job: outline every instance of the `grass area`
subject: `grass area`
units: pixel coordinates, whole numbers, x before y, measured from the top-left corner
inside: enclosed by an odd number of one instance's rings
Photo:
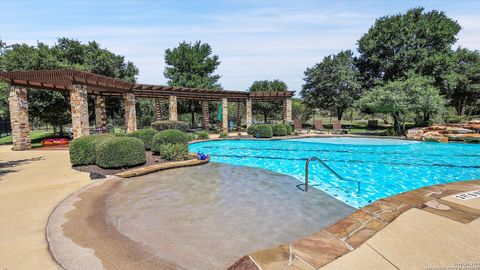
[[[46,131],[33,131],[30,133],[32,144],[32,148],[36,148],[41,147],[41,141],[46,138],[48,138],[55,137],[53,133],[54,132]],[[10,135],[5,137],[0,138],[0,145],[7,144],[11,144],[12,142],[12,136]]]

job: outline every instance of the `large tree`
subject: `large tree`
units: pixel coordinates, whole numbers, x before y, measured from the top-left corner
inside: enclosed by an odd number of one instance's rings
[[[254,81],[247,91],[252,92],[268,92],[281,91],[285,91],[289,88],[285,82],[278,80],[261,80],[259,81]],[[271,101],[267,102],[255,102],[252,104],[252,108],[255,112],[260,113],[264,116],[264,122],[266,122],[268,117],[273,116],[281,109],[281,104],[278,102]]]
[[[308,68],[305,72],[304,84],[301,93],[306,103],[313,107],[318,108],[333,110],[340,121],[345,110],[352,106],[355,100],[360,96],[361,92],[360,83],[358,79],[359,73],[355,65],[353,54],[350,50],[346,50],[334,55],[330,55],[324,58],[322,62],[311,68]]]
[[[480,87],[480,54],[477,50],[472,51],[465,48],[458,48],[451,56],[452,64],[448,66],[450,68],[449,72],[444,75],[445,87],[444,86],[445,92],[444,93],[447,99],[450,100],[450,105],[454,106],[458,115],[479,113]]]
[[[364,85],[368,88],[398,79],[403,79],[412,72],[424,76],[433,76],[435,80],[435,85],[443,91],[444,82],[442,81],[443,73],[447,71],[444,65],[448,65],[452,45],[457,41],[456,35],[462,28],[457,22],[446,16],[443,12],[433,11],[425,12],[423,8],[414,8],[403,14],[382,17],[376,20],[375,24],[358,40],[358,50],[360,54],[357,62],[363,79]]]
[[[220,75],[214,73],[220,64],[218,55],[212,55],[212,48],[208,43],[204,43],[197,41],[192,44],[184,41],[174,48],[165,50],[165,60],[166,66],[164,71],[164,75],[168,80],[168,85],[174,86],[194,88],[221,89],[221,85],[218,82]],[[178,103],[180,113],[191,112],[191,117],[192,125],[195,125],[195,112],[200,113],[201,107],[199,101],[187,100],[180,100]]]
[[[387,83],[383,86],[379,86],[368,92],[357,101],[357,106],[363,111],[378,113],[390,114],[394,120],[394,129],[401,135],[405,130],[405,122],[410,113],[419,125],[428,125],[431,116],[444,110],[444,99],[440,94],[439,90],[434,86],[432,78],[413,75],[410,75],[408,79],[391,81]]]
[[[117,55],[105,49],[102,49],[99,44],[95,42],[91,42],[84,44],[77,40],[63,38],[59,38],[52,47],[40,42],[35,46],[30,46],[26,44],[3,45],[0,56],[0,69],[5,71],[20,70],[65,69],[77,69],[134,82],[135,77],[138,73],[138,69],[130,62],[126,62],[123,56]],[[56,131],[62,131],[62,127],[70,122],[69,98],[68,95],[52,91],[31,89],[27,92],[30,105],[29,110],[29,114],[30,118],[36,118],[41,121],[52,125]],[[121,107],[122,102],[120,98],[110,97],[107,103],[107,114],[118,118],[122,118]],[[3,92],[7,93],[6,86],[4,83],[1,87]],[[0,111],[5,111],[8,109],[3,107]],[[4,106],[2,101],[0,105]]]

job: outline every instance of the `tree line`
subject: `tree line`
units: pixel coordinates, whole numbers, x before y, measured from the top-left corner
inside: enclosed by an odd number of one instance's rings
[[[348,108],[356,108],[366,113],[378,113],[389,114],[393,119],[396,132],[403,133],[406,120],[411,118],[417,126],[430,125],[432,116],[454,110],[458,116],[480,114],[480,53],[476,50],[470,50],[466,48],[452,49],[462,26],[442,12],[434,10],[426,12],[423,8],[414,8],[403,14],[380,17],[374,24],[357,42],[358,56],[349,50],[325,57],[323,61],[306,70],[301,95],[308,106],[332,111],[339,120]]]

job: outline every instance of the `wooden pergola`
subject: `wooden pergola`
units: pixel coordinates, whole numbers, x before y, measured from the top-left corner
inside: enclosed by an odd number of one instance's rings
[[[228,132],[228,101],[239,103],[237,120],[240,116],[240,104],[246,104],[246,123],[248,128],[252,123],[252,101],[283,101],[284,113],[284,122],[291,122],[292,118],[291,99],[294,95],[294,91],[262,92],[251,92],[195,88],[178,87],[132,83],[122,80],[77,70],[33,70],[31,71],[22,71],[0,72],[0,79],[10,84],[9,102],[14,144],[14,149],[22,150],[30,148],[28,113],[27,88],[32,88],[57,91],[70,94],[73,136],[78,137],[89,134],[88,111],[88,95],[95,96],[96,127],[105,127],[106,123],[105,110],[105,99],[109,96],[123,96],[125,101],[125,120],[127,133],[136,130],[135,98],[153,98],[156,102],[157,118],[160,118],[160,103],[162,99],[169,99],[169,120],[177,120],[177,99],[197,100],[202,101],[203,113],[203,127],[209,129],[208,102],[213,101],[222,101],[222,128],[224,132]]]

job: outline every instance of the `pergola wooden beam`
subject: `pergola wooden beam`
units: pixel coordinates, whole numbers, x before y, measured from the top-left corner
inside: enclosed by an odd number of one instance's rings
[[[69,91],[70,86],[76,84],[85,85],[88,93],[96,95],[120,95],[128,93],[132,93],[139,97],[150,98],[161,98],[169,96],[176,96],[182,99],[209,100],[219,100],[226,98],[232,101],[245,101],[249,99],[253,101],[271,101],[282,100],[293,97],[294,91],[262,92],[252,92],[211,89],[180,87],[153,85],[133,83],[113,78],[76,70],[33,70],[26,71],[0,72],[0,79],[5,81],[13,85],[18,85],[31,88],[61,91]]]

